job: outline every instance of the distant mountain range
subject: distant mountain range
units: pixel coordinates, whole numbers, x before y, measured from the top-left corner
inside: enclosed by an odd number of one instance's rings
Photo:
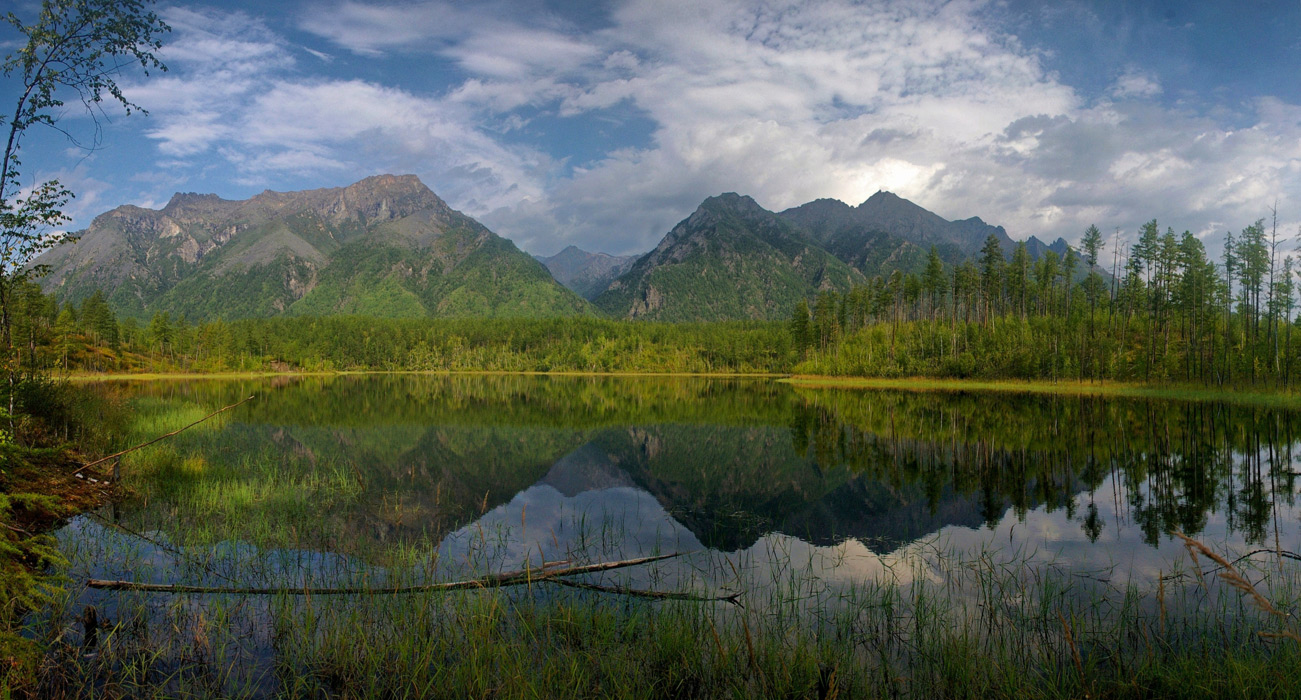
[[[535,256],[552,274],[558,282],[589,300],[594,299],[609,287],[610,283],[626,272],[640,256],[615,256],[603,253],[591,253],[570,245],[555,255],[547,257]]]
[[[843,292],[875,275],[921,271],[932,245],[950,265],[975,257],[991,234],[1009,254],[1016,245],[1003,229],[974,218],[951,222],[889,192],[879,192],[858,206],[824,198],[774,214],[749,197],[731,193],[709,198],[667,234],[655,249],[639,257],[590,253],[571,246],[552,256],[533,258],[471,218],[452,209],[414,176],[380,175],[344,187],[285,193],[268,191],[247,200],[225,200],[214,195],[176,194],[161,211],[125,205],[97,217],[76,242],[50,250],[35,262],[50,266],[41,286],[63,300],[80,301],[99,288],[119,315],[144,318],[160,310],[198,320],[295,315],[353,314],[386,317],[532,317],[600,313],[623,318],[669,321],[699,321],[786,318],[796,303],[826,290]],[[1025,245],[1034,260],[1051,251],[1061,255],[1070,249],[1063,239],[1048,245],[1031,236]]]

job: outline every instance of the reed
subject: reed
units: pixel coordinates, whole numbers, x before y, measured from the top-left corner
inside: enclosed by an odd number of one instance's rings
[[[1204,544],[1189,545],[1198,558],[1176,562],[1152,583],[1112,584],[1107,572],[1081,572],[1032,551],[957,551],[934,541],[871,580],[833,581],[827,573],[848,563],[808,551],[792,539],[771,536],[747,553],[701,553],[589,579],[603,584],[683,591],[740,591],[741,608],[719,602],[637,599],[603,592],[541,586],[385,595],[380,589],[503,567],[498,543],[520,535],[514,527],[478,533],[457,562],[434,550],[396,543],[381,567],[282,550],[232,551],[220,545],[169,546],[173,554],[122,531],[85,522],[85,536],[64,542],[73,581],[104,561],[137,574],[212,581],[211,567],[238,581],[331,582],[375,589],[344,596],[246,595],[167,596],[133,591],[93,592],[77,589],[32,622],[29,631],[53,650],[42,668],[41,697],[504,697],[946,697],[1287,697],[1301,680],[1301,645],[1287,638],[1301,585],[1301,565],[1258,555],[1237,564]],[[606,558],[626,548],[615,523],[588,522],[590,550],[569,552],[575,562]]]

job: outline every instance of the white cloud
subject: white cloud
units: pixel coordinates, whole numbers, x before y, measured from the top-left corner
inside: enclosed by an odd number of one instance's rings
[[[548,198],[556,210],[528,225],[543,207],[532,201],[521,213],[493,212],[487,220],[528,245],[542,246],[552,226],[566,242],[603,246],[617,252],[647,249],[703,197],[730,189],[748,193],[775,210],[827,195],[857,203],[883,187],[942,210],[934,185],[977,150],[989,150],[1012,121],[1040,114],[1062,115],[1079,107],[1073,91],[1048,79],[1035,57],[1017,51],[1014,41],[979,30],[967,4],[924,3],[851,5],[846,3],[649,2],[639,0],[622,4],[614,14],[615,26],[602,34],[611,61],[561,107],[571,114],[627,101],[646,112],[658,126],[653,149],[617,153],[576,173]],[[601,203],[637,223],[620,225],[595,214]],[[670,195],[677,207],[662,206]]]
[[[275,187],[286,175],[331,183],[378,172],[415,172],[461,206],[484,211],[524,197],[539,197],[546,159],[522,147],[503,147],[477,127],[475,113],[483,108],[464,106],[456,97],[421,96],[403,89],[362,81],[305,76],[292,55],[299,49],[266,27],[262,20],[240,13],[170,8],[163,15],[175,30],[163,56],[172,71],[125,86],[129,97],[151,109],[152,117],[144,134],[155,141],[163,158],[157,165],[174,172],[211,167],[215,159],[233,167],[238,185]],[[514,65],[527,66],[527,55],[516,56]],[[502,97],[512,105],[532,99]],[[350,12],[365,14],[362,6],[347,6]],[[306,48],[318,58],[329,56]]]
[[[857,204],[879,189],[889,189],[949,218],[979,217],[1006,226],[1013,237],[1076,238],[1091,223],[1130,230],[1149,219],[1202,233],[1253,222],[1277,196],[1283,214],[1301,209],[1288,193],[1301,191],[1301,108],[1272,98],[1232,106],[1235,129],[1220,117],[1164,105],[1159,77],[1135,68],[1119,75],[1101,99],[1090,103],[1044,68],[1040,57],[987,21],[992,5],[981,0],[886,2],[829,0],[620,0],[596,30],[582,32],[549,14],[500,4],[421,3],[373,4],[354,0],[312,10],[298,26],[366,60],[444,61],[462,73],[444,93],[434,94],[387,82],[306,74],[328,64],[292,59],[298,49],[248,15],[170,9],[175,72],[132,86],[131,96],[155,111],[150,133],[167,159],[195,162],[215,154],[234,166],[242,182],[274,182],[283,173],[333,182],[378,171],[417,172],[446,199],[532,250],[551,251],[568,243],[616,253],[646,250],[703,198],[726,190],[751,194],[764,206],[778,210],[826,195]],[[599,158],[566,166],[547,158],[541,116],[581,121],[613,107],[634,112],[654,126],[647,142],[617,145]]]
[[[253,101],[243,115],[236,142],[261,154],[241,164],[247,172],[282,171],[309,173],[314,170],[359,169],[369,172],[418,172],[446,196],[454,196],[460,205],[482,211],[543,194],[536,171],[546,167],[545,158],[526,150],[506,148],[472,125],[473,119],[457,105],[357,80],[314,83],[277,82]]]
[[[892,190],[950,218],[979,217],[1006,226],[1013,237],[1078,238],[1090,223],[1131,229],[1156,216],[1165,225],[1202,230],[1218,221],[1251,222],[1277,197],[1284,212],[1301,208],[1286,193],[1298,191],[1301,150],[1295,106],[1267,99],[1236,113],[1256,125],[1238,132],[1204,116],[1150,102],[1162,92],[1156,77],[1132,70],[1119,78],[1108,100],[1088,105],[1012,38],[984,28],[981,3],[657,2],[630,0],[615,11],[615,26],[601,35],[617,63],[563,103],[572,114],[629,100],[658,124],[652,148],[611,154],[550,191],[547,200],[489,214],[486,220],[529,245],[556,250],[566,242],[618,252],[647,249],[703,197],[730,189],[748,193],[769,208],[779,209],[826,195],[857,204],[879,188]]]
[[[1118,99],[1135,98],[1148,98],[1160,95],[1162,91],[1159,81],[1153,76],[1144,73],[1135,69],[1131,69],[1117,78],[1110,91],[1111,95]]]
[[[314,6],[303,14],[300,24],[302,29],[325,38],[354,53],[371,56],[378,55],[385,49],[461,36],[475,23],[473,15],[450,3],[436,2],[377,5],[368,3],[348,1],[329,8]]]

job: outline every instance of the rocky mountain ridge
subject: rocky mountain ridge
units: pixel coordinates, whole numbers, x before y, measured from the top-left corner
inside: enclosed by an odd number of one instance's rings
[[[388,317],[543,316],[593,312],[585,299],[614,317],[674,321],[784,319],[796,303],[826,290],[843,292],[875,275],[921,271],[932,245],[950,265],[974,258],[992,235],[1009,254],[1016,245],[1003,229],[975,217],[951,222],[890,192],[878,192],[857,206],[824,198],[774,214],[749,197],[730,192],[708,199],[667,233],[654,249],[639,257],[590,253],[571,246],[552,256],[531,258],[478,222],[450,207],[414,176],[379,175],[342,187],[294,192],[265,191],[246,200],[227,200],[212,194],[178,193],[158,211],[127,205],[98,216],[75,244],[54,248],[37,260],[52,270],[41,284],[62,299],[77,302],[99,288],[117,313],[142,318],[161,310],[193,320],[268,316],[352,314]],[[1070,250],[1064,239],[1047,244],[1032,236],[1025,243],[1032,258]]]

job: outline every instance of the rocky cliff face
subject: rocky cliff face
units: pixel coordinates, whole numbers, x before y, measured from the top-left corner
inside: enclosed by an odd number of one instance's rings
[[[542,266],[468,216],[452,209],[413,175],[379,175],[345,187],[293,192],[266,191],[247,200],[226,200],[210,194],[177,193],[161,211],[125,205],[97,217],[76,243],[49,251],[35,262],[51,266],[51,273],[41,281],[46,290],[75,301],[102,289],[117,313],[141,317],[162,309],[194,319],[268,316],[284,313],[364,313],[377,316],[548,315],[585,312],[586,303],[557,284]]]

